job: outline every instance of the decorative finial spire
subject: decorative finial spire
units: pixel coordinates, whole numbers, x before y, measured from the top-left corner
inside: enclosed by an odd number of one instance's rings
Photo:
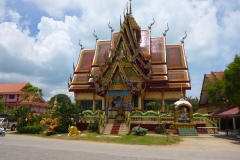
[[[167,33],[169,29],[168,22],[167,25],[167,30],[165,30],[165,32],[163,34],[164,37],[166,37],[166,33]]]
[[[81,48],[82,51],[84,48],[82,44],[80,43],[81,41],[79,38],[79,45]]]
[[[148,28],[150,31],[152,26],[155,22],[154,18],[153,17],[153,23],[150,24],[150,26],[148,26]]]
[[[122,26],[121,15],[120,16],[120,28]]]
[[[126,5],[127,15],[128,13],[128,2]]]
[[[181,93],[180,100],[184,100],[183,94],[182,91],[182,82],[181,85]]]
[[[70,73],[70,82],[72,82],[72,78]]]
[[[114,30],[110,25],[110,21],[108,25],[108,26],[111,30],[111,32],[114,32]]]
[[[73,61],[73,71],[75,71],[75,66]]]
[[[93,33],[93,34],[96,39],[96,41],[99,39],[97,35],[95,33],[95,29]]]
[[[182,44],[184,44],[184,40],[186,39],[187,35],[186,30],[185,33],[185,37],[183,37],[183,39],[181,41]]]
[[[132,10],[131,3],[132,0],[128,0],[130,1],[130,14],[132,14]]]

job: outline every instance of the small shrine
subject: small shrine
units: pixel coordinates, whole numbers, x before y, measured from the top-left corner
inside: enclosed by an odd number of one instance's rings
[[[180,100],[174,103],[175,107],[174,114],[174,124],[173,122],[174,129],[187,128],[195,128],[195,125],[193,119],[193,111],[191,103],[190,103],[184,99],[182,93],[181,96]]]

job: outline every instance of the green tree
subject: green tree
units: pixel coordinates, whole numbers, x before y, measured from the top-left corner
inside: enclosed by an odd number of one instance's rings
[[[29,112],[30,114],[31,106],[26,106],[22,105],[18,107],[17,108],[15,111],[14,115],[17,120],[18,124],[17,128],[18,126],[18,128],[21,127],[27,126],[28,123],[30,119],[28,116]]]
[[[190,103],[191,103],[193,111],[194,113],[199,107],[199,100],[196,96],[196,98],[193,98],[190,96],[191,97],[187,97],[186,100]]]
[[[52,105],[53,107],[55,99],[55,98],[57,95],[57,103],[60,104],[64,103],[65,104],[71,104],[71,99],[65,94],[58,94],[56,95],[52,97],[51,98],[48,102],[48,104]]]
[[[225,101],[225,100],[223,92],[223,88],[224,84],[223,81],[216,78],[214,78],[213,81],[209,81],[206,86],[206,89],[208,96],[209,103],[213,105],[218,108],[222,108],[226,106]]]
[[[2,101],[4,100],[3,99],[0,95],[0,113],[4,113],[5,109],[5,107],[6,103]]]
[[[229,104],[232,104],[238,106],[240,109],[240,56],[236,55],[235,56],[234,61],[230,63],[227,67],[224,72],[223,81],[223,90],[224,96],[227,98],[225,99],[231,103]]]
[[[147,104],[148,109],[155,110],[160,110],[161,109],[162,101],[160,100],[156,100],[152,101],[148,103]]]
[[[33,84],[27,84],[25,88],[24,88],[22,93],[24,101],[25,100],[30,101],[30,100],[34,101],[38,101],[40,97],[41,97],[43,96],[42,89],[32,85]]]

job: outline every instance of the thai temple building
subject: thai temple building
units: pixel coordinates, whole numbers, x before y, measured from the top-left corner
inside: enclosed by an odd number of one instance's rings
[[[140,27],[132,14],[131,0],[130,5],[126,10],[122,19],[120,17],[120,30],[115,33],[113,28],[108,23],[111,33],[110,40],[100,40],[97,35],[93,33],[96,40],[96,45],[91,49],[84,49],[80,41],[81,50],[77,64],[73,66],[74,73],[72,77],[70,74],[70,82],[68,82],[68,87],[70,92],[74,92],[74,98],[75,102],[80,101],[84,109],[95,111],[99,110],[104,111],[108,120],[117,119],[119,115],[124,115],[125,111],[140,111],[145,112],[151,109],[147,104],[153,101],[160,101],[159,111],[165,112],[165,104],[173,104],[178,101],[182,91],[184,99],[186,96],[186,91],[191,89],[190,75],[184,48],[184,40],[187,36],[186,32],[181,42],[174,44],[166,44],[166,36],[169,29],[168,24],[165,31],[159,30],[159,35],[151,35],[151,29],[155,22],[149,25],[147,29]]]

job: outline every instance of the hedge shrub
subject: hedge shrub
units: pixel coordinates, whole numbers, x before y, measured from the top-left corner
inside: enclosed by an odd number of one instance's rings
[[[21,127],[17,127],[17,131],[20,133],[36,134],[39,134],[41,132],[42,128],[43,127],[39,125],[36,125],[32,126],[27,126]]]
[[[165,132],[165,126],[163,125],[159,125],[155,127],[155,129],[156,133],[161,134]]]
[[[136,135],[138,135],[142,136],[146,135],[146,134],[148,131],[149,130],[141,127],[140,126],[139,124],[138,126],[137,126],[131,129],[133,130],[130,130]]]
[[[68,125],[64,124],[62,125],[56,126],[54,129],[55,132],[58,133],[68,133]]]

